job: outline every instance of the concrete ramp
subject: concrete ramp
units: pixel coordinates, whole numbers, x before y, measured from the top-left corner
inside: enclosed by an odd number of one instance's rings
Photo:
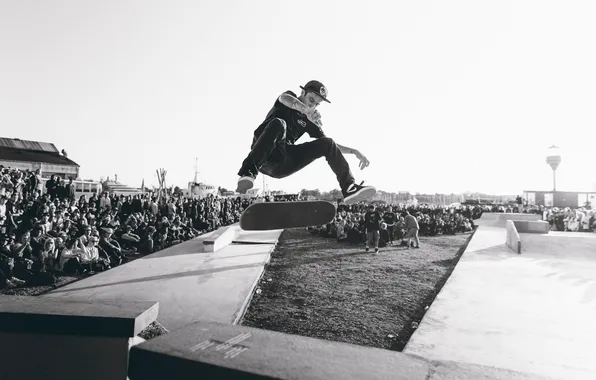
[[[43,296],[66,299],[102,299],[122,301],[154,301],[160,304],[159,322],[169,330],[179,328],[199,320],[205,320],[226,323],[237,323],[248,304],[254,288],[259,280],[282,231],[267,231],[262,233],[251,233],[250,239],[254,244],[228,245],[214,251],[205,251],[204,239],[213,239],[213,233],[188,241],[55,290]]]
[[[514,255],[505,243],[506,233],[504,228],[480,226],[452,274],[426,314],[404,351],[433,360],[449,360],[507,369],[568,380],[596,379],[595,345],[596,337],[596,235],[578,233],[520,234],[523,254]]]
[[[596,234],[591,233],[563,232],[552,231],[547,234],[520,233],[520,235],[524,249],[523,250],[524,254],[539,255],[564,259],[585,260],[589,261],[596,260]],[[594,277],[596,280],[596,272],[594,272]]]
[[[539,221],[542,219],[541,215],[535,214],[506,213],[483,213],[481,217],[474,221],[476,225],[481,226],[487,226],[500,227],[505,228],[508,220],[515,221]]]

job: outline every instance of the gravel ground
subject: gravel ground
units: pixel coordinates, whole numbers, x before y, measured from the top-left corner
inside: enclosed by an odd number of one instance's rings
[[[379,254],[365,253],[362,246],[340,243],[333,239],[317,237],[302,228],[284,231],[253,297],[242,324],[263,329],[366,346],[402,351],[415,329],[414,325],[419,322],[453,270],[473,233],[430,237],[421,237],[421,249],[416,249],[394,246],[380,249]]]

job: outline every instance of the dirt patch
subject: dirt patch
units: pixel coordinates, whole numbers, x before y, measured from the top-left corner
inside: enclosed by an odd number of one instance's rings
[[[55,285],[33,286],[28,286],[12,288],[7,288],[0,291],[0,295],[21,296],[36,296],[44,294],[49,292],[60,287],[64,286],[77,281],[87,276],[58,276]]]
[[[242,323],[243,325],[292,334],[373,347],[402,351],[414,330],[412,323],[419,322],[453,270],[473,233],[430,237],[421,237],[421,249],[411,249],[395,246],[382,248],[378,254],[364,252],[363,246],[337,242],[333,239],[316,237],[304,229],[284,231],[259,284]]]
[[[155,338],[164,334],[168,333],[168,330],[164,327],[157,321],[155,321],[151,323],[151,324],[138,334],[138,336],[146,340],[149,340]]]

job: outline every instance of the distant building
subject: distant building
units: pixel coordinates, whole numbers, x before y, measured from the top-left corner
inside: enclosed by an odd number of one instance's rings
[[[188,193],[192,199],[199,198],[199,199],[208,197],[210,195],[214,196],[218,194],[218,187],[213,185],[200,182],[192,181],[194,182],[189,182],[188,187]]]
[[[558,191],[531,191],[527,190],[523,192],[523,199],[530,204],[540,205],[548,207],[557,207],[562,208],[566,207],[575,208],[589,206],[594,206],[596,199],[596,192],[580,192]]]
[[[43,178],[48,178],[52,175],[56,175],[62,178],[70,178],[77,179],[79,176],[79,170],[80,166],[66,156],[64,151],[60,152],[53,143],[40,142],[0,137],[0,165],[24,170],[35,171],[39,169]]]
[[[128,196],[129,195],[139,195],[147,193],[147,192],[141,189],[131,187],[127,185],[121,183],[117,181],[117,175],[113,181],[109,177],[101,183],[102,187],[102,190],[111,194]]]

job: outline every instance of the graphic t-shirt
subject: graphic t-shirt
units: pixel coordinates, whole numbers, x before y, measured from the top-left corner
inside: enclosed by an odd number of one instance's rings
[[[377,211],[369,211],[365,214],[364,221],[364,227],[369,231],[376,230],[380,230],[380,224],[382,219],[380,213]]]
[[[255,130],[252,146],[253,146],[269,122],[276,118],[283,119],[286,123],[286,135],[285,144],[293,145],[304,133],[308,133],[311,138],[320,138],[326,136],[320,127],[310,121],[305,114],[286,106],[280,102],[278,97],[262,124]],[[288,94],[294,97],[298,97],[291,91],[287,91],[283,94]]]
[[[396,220],[396,214],[393,212],[386,212],[385,214],[384,212],[383,218],[384,222],[388,225],[392,225]]]

